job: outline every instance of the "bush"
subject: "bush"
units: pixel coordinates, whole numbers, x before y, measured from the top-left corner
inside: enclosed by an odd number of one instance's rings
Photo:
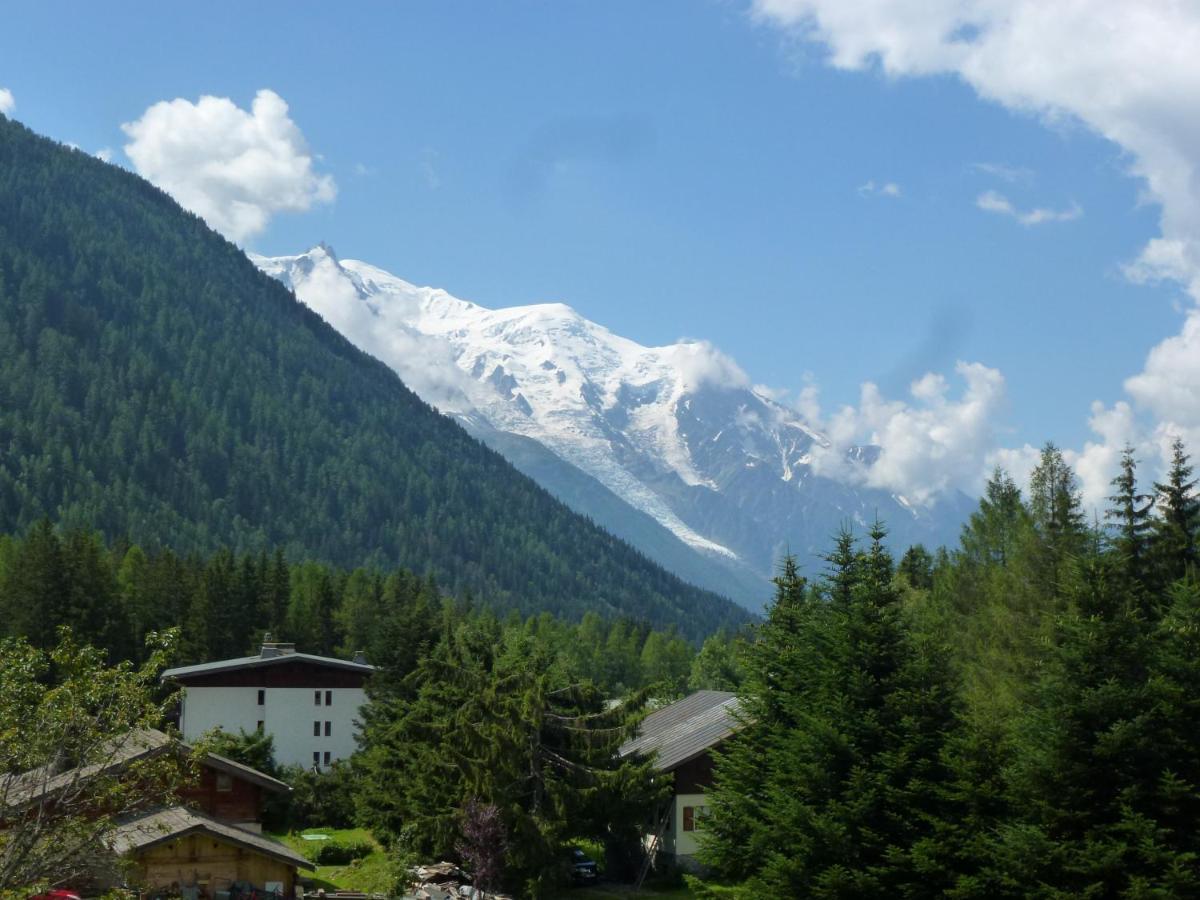
[[[264,818],[270,828],[280,830],[300,830],[311,827],[349,828],[354,826],[353,782],[355,778],[350,762],[337,762],[321,773],[294,766],[283,767],[277,776],[293,788],[289,795],[276,797],[269,801]]]
[[[331,840],[317,843],[312,847],[305,847],[305,856],[316,865],[323,866],[335,866],[346,865],[354,861],[369,856],[375,849],[374,845],[367,841]]]

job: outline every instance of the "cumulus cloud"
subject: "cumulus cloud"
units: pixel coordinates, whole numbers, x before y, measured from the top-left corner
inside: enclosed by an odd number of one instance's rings
[[[10,89],[0,87],[0,114],[8,115],[14,110],[16,105],[14,97]]]
[[[681,375],[685,388],[695,389],[707,384],[742,387],[750,387],[750,378],[732,358],[707,341],[701,340],[684,339],[670,347],[674,365]]]
[[[976,204],[979,209],[987,212],[1009,216],[1025,226],[1029,226],[1053,222],[1064,222],[1079,218],[1082,214],[1082,210],[1076,203],[1067,208],[1060,210],[1039,207],[1024,211],[1018,209],[1003,195],[993,190],[983,192],[977,197]]]
[[[152,104],[138,120],[121,125],[130,142],[123,148],[138,173],[171,194],[180,204],[202,216],[212,227],[239,243],[262,232],[277,212],[305,212],[315,204],[332,202],[337,192],[333,177],[314,171],[315,159],[301,132],[289,116],[288,104],[272,90],[259,90],[249,111],[239,108],[231,99],[204,95],[195,103],[181,98]]]
[[[1200,6],[1175,0],[1074,0],[1068,3],[1019,0],[752,0],[754,16],[802,41],[824,45],[829,65],[842,69],[879,71],[889,78],[953,75],[970,85],[980,97],[1053,124],[1083,126],[1123,149],[1130,174],[1142,180],[1146,199],[1160,206],[1159,232],[1123,270],[1135,282],[1178,282],[1200,303],[1200,131],[1194,111],[1200,92]],[[1153,465],[1176,434],[1199,449],[1200,310],[1187,315],[1182,331],[1151,350],[1142,371],[1124,384],[1132,403],[1094,404],[1089,422],[1098,439],[1067,455],[1080,470],[1086,496],[1094,503],[1115,466],[1123,442],[1130,441]],[[976,200],[980,208],[1031,225],[1077,217],[1079,208],[1020,210],[1001,194],[989,190]],[[1027,447],[992,451],[989,462],[1005,461],[1016,477],[1031,468],[1038,450]],[[978,171],[1016,183],[1018,173],[993,164],[976,164]]]
[[[860,196],[882,196],[895,199],[902,195],[902,191],[899,185],[894,182],[877,183],[873,180],[869,180],[858,187],[857,191]]]
[[[111,162],[113,154],[112,148],[104,147],[97,151],[94,156],[104,162]]]
[[[818,424],[829,437],[829,445],[814,452],[813,465],[817,474],[892,491],[915,503],[923,505],[949,489],[977,490],[985,461],[996,448],[995,422],[1006,400],[1005,381],[1000,372],[978,363],[958,362],[955,371],[963,387],[955,397],[945,376],[929,373],[911,383],[908,400],[888,400],[873,382],[862,385],[858,406],[846,406]],[[852,448],[866,444],[880,447],[877,459],[865,466],[851,457]],[[806,387],[805,408],[810,417],[819,411],[812,385]]]

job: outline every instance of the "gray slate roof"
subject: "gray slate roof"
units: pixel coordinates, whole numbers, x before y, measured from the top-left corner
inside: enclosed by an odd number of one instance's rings
[[[110,836],[109,843],[113,850],[120,854],[144,850],[161,843],[199,832],[207,833],[219,839],[270,857],[290,865],[308,869],[312,867],[310,862],[287,846],[271,838],[235,826],[194,810],[177,806],[139,815],[119,823]]]
[[[42,798],[97,777],[112,775],[139,760],[154,756],[174,746],[190,755],[194,748],[156,729],[134,729],[112,740],[99,754],[99,761],[80,768],[69,769],[49,776],[44,769],[37,769],[17,775],[7,775],[0,778],[0,805],[6,807],[19,806],[38,801]],[[215,753],[207,753],[201,761],[202,764],[251,782],[273,792],[286,793],[292,791],[289,785],[258,770]]]
[[[210,674],[240,669],[259,668],[301,661],[330,668],[349,670],[368,674],[376,670],[372,664],[302,653],[290,652],[283,654],[265,657],[259,655],[215,661],[167,669],[161,675],[161,680],[184,680],[190,676]]]
[[[699,756],[731,735],[740,725],[735,716],[738,703],[735,693],[720,691],[698,691],[649,715],[641,723],[637,737],[620,747],[621,757],[636,753],[655,754],[655,767],[662,772],[670,771]]]

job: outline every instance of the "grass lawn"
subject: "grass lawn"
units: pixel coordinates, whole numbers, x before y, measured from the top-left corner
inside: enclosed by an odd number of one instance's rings
[[[366,829],[356,829],[309,828],[299,833],[270,835],[302,854],[311,849],[316,842],[303,840],[301,834],[327,835],[329,839],[347,843],[368,842],[375,848],[370,855],[342,866],[318,866],[310,872],[316,887],[331,890],[347,890],[371,893],[390,893],[394,885],[392,872],[384,849]],[[301,872],[302,877],[309,873]]]

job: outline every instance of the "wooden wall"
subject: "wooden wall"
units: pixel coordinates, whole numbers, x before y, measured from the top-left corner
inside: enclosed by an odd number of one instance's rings
[[[261,889],[269,881],[283,882],[285,898],[294,895],[295,869],[287,864],[257,853],[222,842],[207,834],[193,834],[148,849],[135,857],[140,881],[148,888],[162,888],[177,884],[181,886],[207,882],[206,892],[211,898],[216,890],[228,890],[231,883],[241,879]]]
[[[259,786],[234,775],[230,777],[230,791],[217,791],[219,773],[205,765],[201,770],[198,783],[189,785],[179,790],[179,797],[187,805],[192,806],[220,819],[237,823],[259,821],[262,804],[262,790]]]

